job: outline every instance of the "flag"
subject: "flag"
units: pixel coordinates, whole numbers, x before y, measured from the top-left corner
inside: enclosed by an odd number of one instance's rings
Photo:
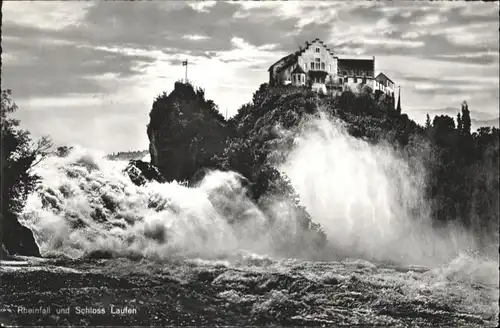
[[[182,66],[187,66],[188,62],[187,60],[186,60],[182,62]]]

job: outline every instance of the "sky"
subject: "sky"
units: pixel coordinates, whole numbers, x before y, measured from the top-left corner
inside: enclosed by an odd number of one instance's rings
[[[376,73],[383,72],[401,86],[403,111],[410,115],[447,107],[458,107],[466,99],[472,112],[481,112],[482,116],[499,116],[499,2],[433,2],[335,1],[185,2],[124,1],[112,2],[29,2],[5,1],[2,6],[2,88],[11,89],[19,109],[16,116],[34,136],[50,135],[56,144],[75,144],[108,152],[147,149],[148,143],[146,129],[153,100],[159,93],[172,91],[174,82],[184,77],[183,60],[189,60],[188,77],[196,86],[204,88],[206,97],[215,101],[223,115],[234,115],[240,106],[248,102],[261,83],[268,82],[268,67],[282,57],[296,50],[307,42],[320,37],[338,56],[376,56]]]

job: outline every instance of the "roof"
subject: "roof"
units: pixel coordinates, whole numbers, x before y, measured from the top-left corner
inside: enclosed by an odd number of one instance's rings
[[[378,80],[379,80],[379,77],[385,77],[386,79],[394,84],[395,84],[394,81],[393,81],[389,78],[383,73],[379,73],[375,79]]]
[[[285,69],[295,62],[297,58],[311,46],[313,42],[318,42],[327,50],[329,54],[335,57],[333,51],[328,48],[319,38],[316,38],[310,42],[306,41],[305,44],[307,45],[303,48],[299,46],[299,50],[280,59],[270,66],[268,70],[269,72],[273,70],[271,69],[276,65],[282,61],[284,61],[284,63],[280,69],[279,70]]]
[[[280,70],[289,66],[294,63],[297,59],[298,55],[298,52],[296,52],[283,57],[277,61],[269,67],[268,71],[271,71],[273,67],[283,61],[283,65],[282,66],[279,70]]]
[[[338,69],[341,70],[351,70],[355,69],[366,70],[373,70],[374,66],[374,59],[340,59],[339,57],[338,62]]]
[[[302,49],[302,47],[300,53],[302,53],[306,50],[311,46],[313,42],[319,42],[328,52],[331,56],[335,57],[335,56],[332,50],[327,46],[323,43],[323,41],[318,38],[316,38],[310,42],[307,42],[306,40],[306,47]]]
[[[340,60],[346,60],[350,59],[357,60],[373,60],[374,58],[374,56],[362,55],[344,54],[338,54],[337,57]]]
[[[300,65],[297,65],[295,69],[292,72],[292,74],[305,74],[305,72]]]

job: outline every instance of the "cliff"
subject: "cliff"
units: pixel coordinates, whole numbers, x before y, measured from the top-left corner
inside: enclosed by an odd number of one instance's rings
[[[180,181],[191,178],[200,167],[210,167],[214,164],[211,160],[214,154],[219,154],[223,152],[228,134],[227,124],[222,116],[218,113],[216,105],[211,101],[205,99],[203,89],[196,90],[190,85],[177,82],[173,91],[168,95],[164,93],[155,99],[150,115],[150,122],[147,127],[147,133],[150,141],[149,150],[151,157],[151,163],[157,167],[162,175],[169,181],[175,180]]]

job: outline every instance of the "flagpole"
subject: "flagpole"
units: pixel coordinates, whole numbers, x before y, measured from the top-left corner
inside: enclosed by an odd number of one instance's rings
[[[185,77],[185,83],[187,84],[188,83],[187,76],[188,62],[187,58],[186,60],[186,64]]]

